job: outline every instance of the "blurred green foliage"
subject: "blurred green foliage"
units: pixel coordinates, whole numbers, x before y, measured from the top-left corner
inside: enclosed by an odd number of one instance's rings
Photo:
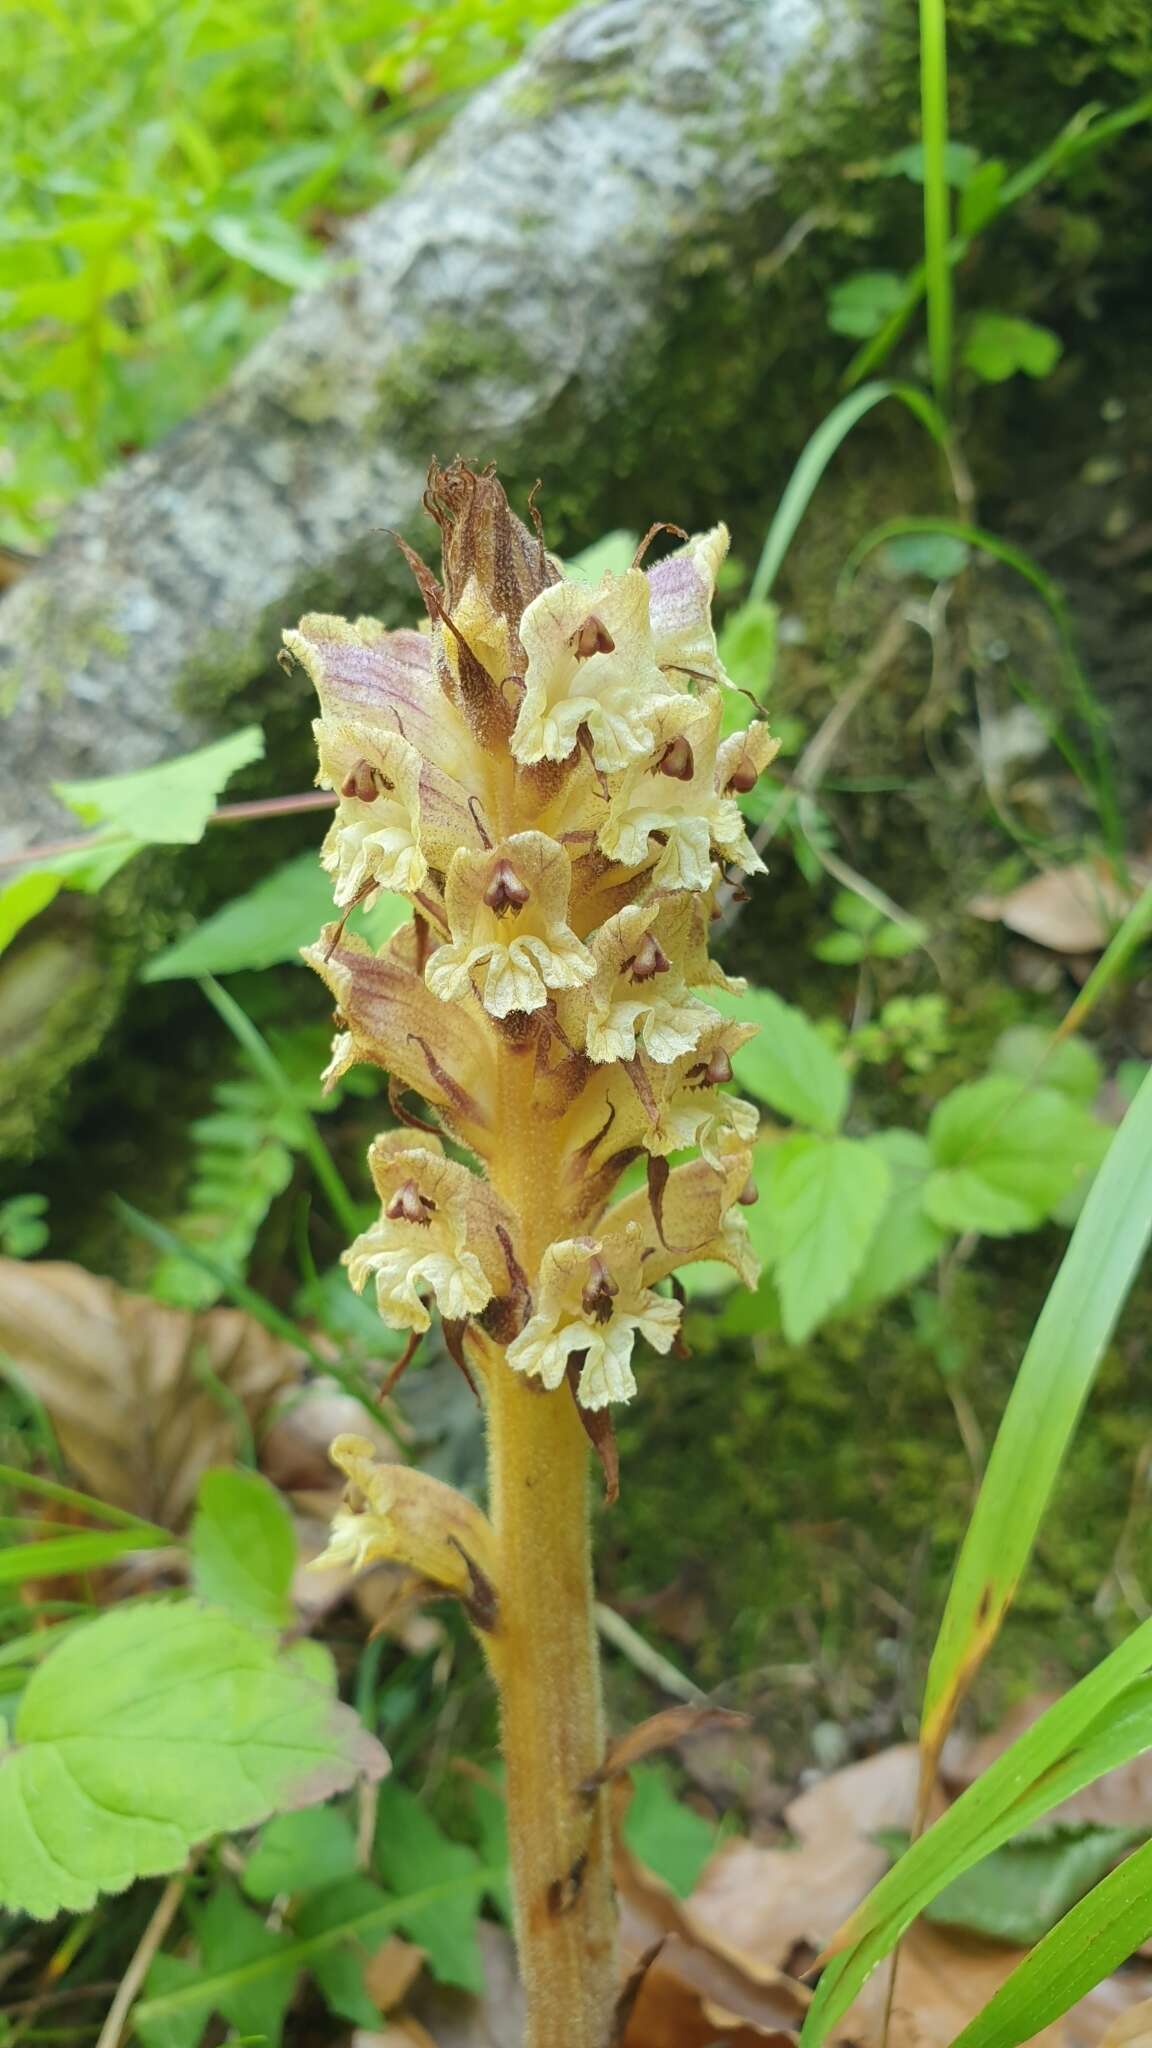
[[[371,0],[341,8],[321,0],[127,0],[17,0],[6,12],[0,63],[0,542],[32,548],[47,536],[67,499],[111,464],[166,433],[204,401],[237,359],[270,327],[290,290],[318,283],[339,267],[332,240],[342,221],[388,194],[412,157],[465,94],[516,56],[536,29],[565,9],[563,0]]]

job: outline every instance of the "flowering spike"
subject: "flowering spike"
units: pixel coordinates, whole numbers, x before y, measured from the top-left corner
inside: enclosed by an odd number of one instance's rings
[[[339,913],[388,889],[408,899],[414,914],[376,953],[335,920],[306,955],[334,994],[338,1020],[329,1082],[360,1060],[386,1069],[397,1128],[376,1139],[369,1156],[379,1213],[344,1255],[353,1286],[372,1289],[383,1320],[416,1343],[438,1311],[447,1350],[482,1397],[490,1429],[492,1520],[424,1474],[373,1464],[366,1443],[343,1438],[333,1450],[353,1493],[334,1530],[330,1557],[360,1563],[390,1556],[462,1600],[480,1632],[502,1695],[510,1828],[531,2048],[603,2048],[614,2006],[608,1824],[603,1800],[576,1797],[602,1760],[584,1508],[588,1443],[600,1458],[609,1502],[620,1483],[611,1409],[637,1392],[636,1354],[682,1352],[678,1267],[697,1259],[726,1261],[750,1285],[757,1275],[746,1226],[758,1112],[732,1092],[733,1057],[751,1033],[711,1005],[710,990],[736,987],[708,957],[708,933],[726,870],[761,871],[738,805],[776,752],[763,720],[723,737],[726,688],[710,607],[729,536],[721,526],[644,567],[648,536],[630,567],[591,586],[567,578],[542,537],[515,517],[494,474],[457,461],[430,469],[425,504],[443,538],[440,577],[403,543],[429,617],[420,633],[311,614],[284,641],[317,687],[319,780],[337,796],[322,855]],[[617,1184],[632,1162],[644,1162],[638,1189],[620,1197]],[[545,1712],[563,1724],[555,1744],[538,1740]],[[566,1793],[554,1780],[557,1756],[572,1774]]]

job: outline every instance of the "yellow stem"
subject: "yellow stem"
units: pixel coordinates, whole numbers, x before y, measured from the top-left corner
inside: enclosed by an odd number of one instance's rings
[[[604,1761],[604,1730],[589,1537],[588,1446],[567,1386],[548,1393],[509,1367],[493,1346],[486,1381],[490,1473],[489,1506],[494,1532],[499,1618],[488,1647],[500,1697],[517,1941],[527,2006],[524,2048],[608,2048],[617,1992],[616,1920],[607,1799],[603,1789],[584,1790]],[[500,1148],[490,1167],[491,1180],[519,1217],[522,1255],[534,1272],[549,1241],[568,1234],[557,1173],[555,1133],[533,1104],[533,1050],[508,1044],[500,1056]]]
[[[615,1917],[606,1795],[581,1791],[603,1762],[604,1740],[588,1527],[588,1448],[568,1392],[541,1393],[497,1359],[488,1381],[491,1488],[500,1607],[492,1661],[500,1691],[510,1845],[521,1973],[527,1998],[525,2048],[608,2048],[617,1988]]]

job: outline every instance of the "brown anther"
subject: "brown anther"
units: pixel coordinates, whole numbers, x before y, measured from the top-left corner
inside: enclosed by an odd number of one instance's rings
[[[596,654],[611,653],[615,648],[615,642],[602,621],[595,614],[591,614],[571,637],[569,644],[577,659],[586,659]]]
[[[733,1070],[730,1058],[723,1047],[718,1047],[709,1060],[705,1069],[705,1079],[710,1086],[721,1086],[733,1079]]]
[[[691,745],[685,736],[679,735],[667,743],[653,770],[674,779],[687,782],[692,780],[695,772],[694,754]]]
[[[340,786],[340,795],[345,798],[353,798],[367,804],[374,802],[380,791],[380,779],[376,770],[366,760],[360,759],[345,777]]]
[[[414,1180],[408,1180],[399,1187],[386,1205],[385,1214],[388,1220],[407,1222],[426,1228],[436,1210],[435,1202],[421,1193]]]
[[[760,1192],[754,1179],[749,1178],[737,1197],[738,1206],[749,1207],[754,1206],[760,1198]]]
[[[596,1255],[589,1260],[588,1277],[582,1295],[583,1312],[601,1324],[611,1319],[613,1302],[619,1291],[618,1285],[612,1279],[602,1260]]]
[[[642,938],[636,952],[627,964],[627,970],[633,982],[644,982],[670,970],[670,962],[654,936],[649,931]]]
[[[499,917],[511,910],[519,912],[530,900],[530,892],[517,875],[509,862],[502,859],[497,862],[484,894],[483,903]]]
[[[747,794],[754,789],[759,779],[759,773],[750,757],[746,753],[739,761],[728,779],[725,788],[725,793],[741,795]]]

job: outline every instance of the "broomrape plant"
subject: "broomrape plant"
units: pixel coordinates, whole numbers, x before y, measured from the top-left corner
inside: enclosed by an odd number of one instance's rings
[[[682,1317],[674,1271],[691,1260],[725,1260],[748,1285],[758,1277],[740,1208],[750,1200],[755,1108],[727,1092],[733,1054],[753,1031],[709,1005],[707,990],[734,986],[708,957],[708,926],[725,865],[760,870],[738,806],[776,750],[764,723],[720,739],[724,687],[709,610],[728,535],[721,526],[655,564],[579,584],[512,513],[500,483],[459,463],[431,470],[424,504],[442,532],[442,578],[406,549],[429,615],[426,633],[311,614],[284,640],[318,689],[319,781],[339,796],[322,854],[341,911],[391,889],[409,897],[413,915],[378,953],[333,923],[308,955],[338,1004],[330,1082],[365,1060],[385,1069],[399,1128],[376,1139],[369,1158],[380,1214],[344,1255],[353,1287],[372,1287],[385,1324],[410,1333],[408,1358],[438,1308],[450,1353],[484,1400],[490,1451],[490,1515],[432,1477],[374,1460],[367,1440],[342,1436],[332,1449],[349,1485],[327,1556],[338,1562],[392,1559],[463,1600],[500,1693],[519,1951],[528,2000],[528,2048],[606,2048],[616,1999],[615,1929],[588,1530],[588,1443],[600,1458],[609,1500],[618,1488],[610,1407],[634,1396],[637,1348],[669,1354]],[[619,1194],[622,1175],[642,1161],[636,1190]]]

